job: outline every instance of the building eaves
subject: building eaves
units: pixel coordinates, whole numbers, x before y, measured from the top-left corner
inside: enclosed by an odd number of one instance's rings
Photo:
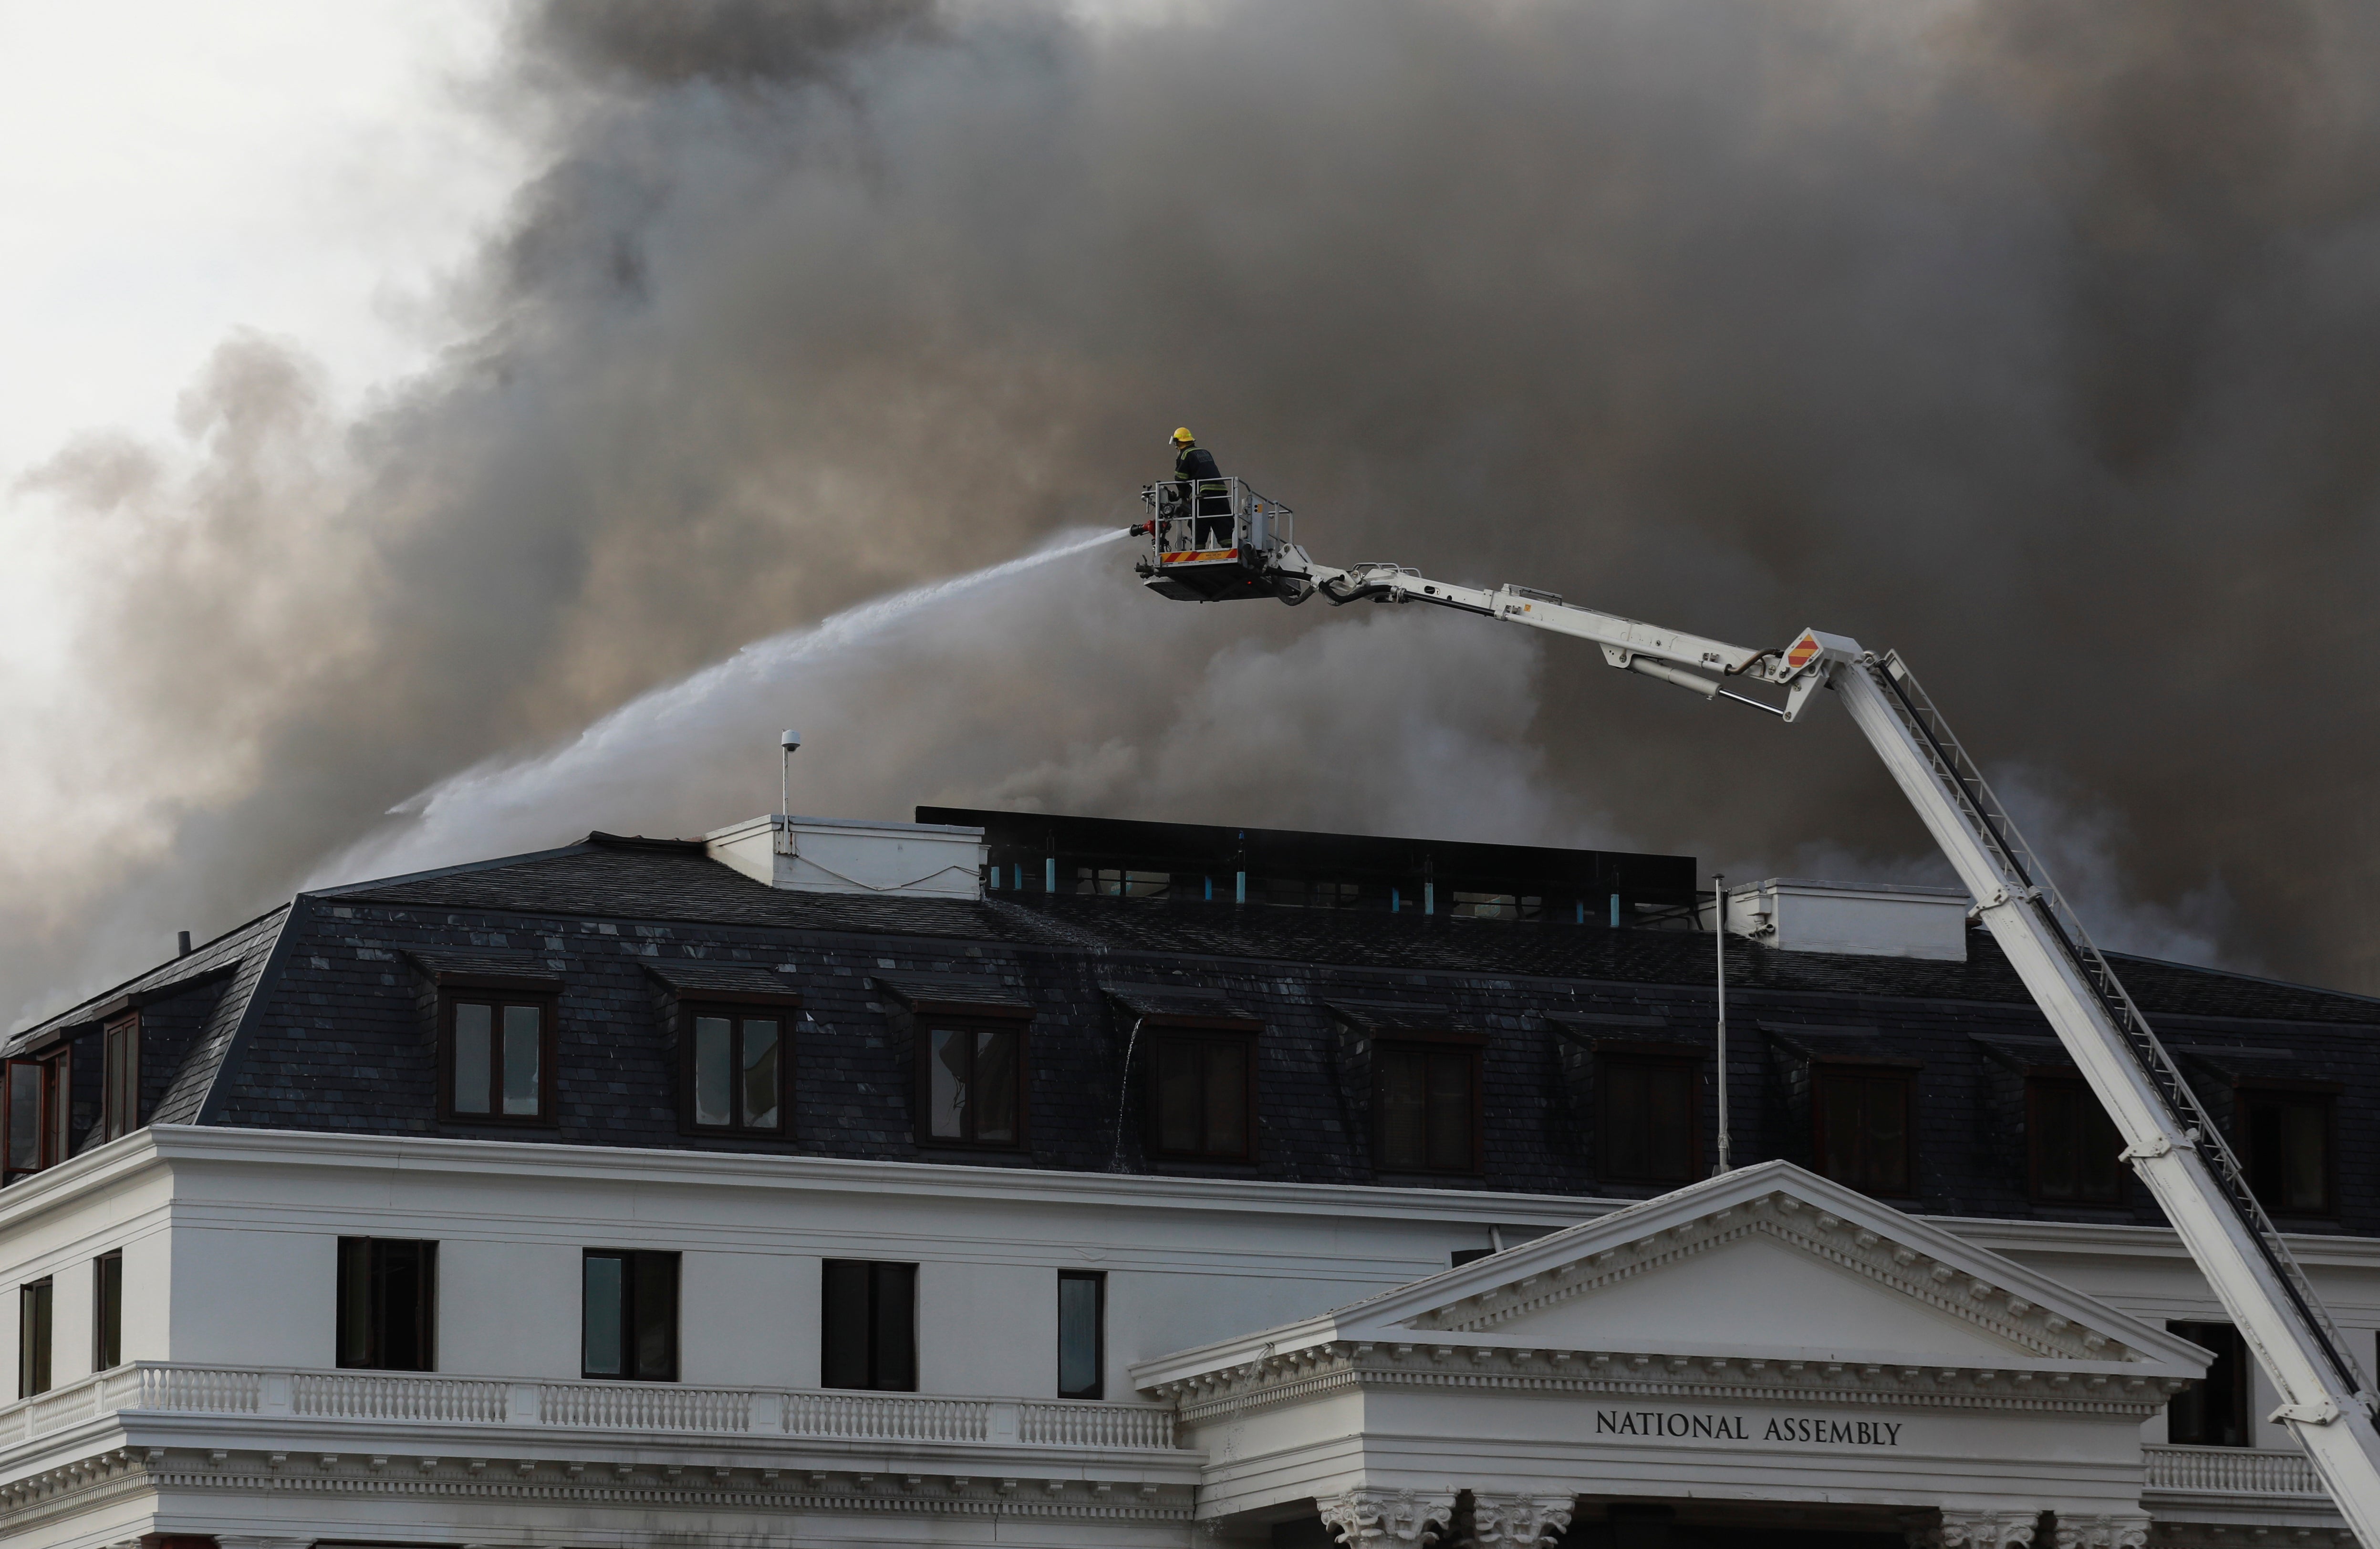
[[[173,1083],[151,1118],[152,1124],[204,1123],[216,1105],[217,1077],[234,1059],[261,1014],[268,996],[261,992],[277,979],[299,925],[308,914],[308,895],[301,893],[279,912],[277,919],[268,915],[269,931],[259,929],[259,946],[269,934],[270,950],[249,951],[186,1056]]]
[[[0,1040],[0,1053],[10,1053],[45,1040],[55,1032],[92,1021],[104,1008],[118,1002],[131,1003],[184,984],[194,989],[255,953],[256,942],[266,928],[287,910],[285,904],[196,947],[188,954],[174,957]]]
[[[1074,895],[1007,895],[983,900],[905,899],[777,890],[672,841],[633,844],[595,842],[325,890],[316,896],[374,904],[771,927],[809,932],[952,939],[1108,952],[1332,964],[1336,966],[1692,986],[1709,981],[1711,941],[1699,932],[1487,920]],[[1985,932],[1973,931],[1966,962],[1780,951],[1743,939],[1728,943],[1729,981],[1751,990],[2031,1006],[2031,996]],[[2157,960],[2118,957],[2119,970],[2151,1019],[2163,1014],[2380,1025],[2380,999]]]

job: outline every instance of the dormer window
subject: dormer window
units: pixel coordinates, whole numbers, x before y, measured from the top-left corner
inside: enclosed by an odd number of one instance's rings
[[[698,1132],[777,1136],[786,1131],[786,1070],[790,1063],[785,1013],[780,1010],[697,1004],[681,1010],[684,1094],[687,1128]]]
[[[1812,1079],[1816,1171],[1871,1195],[1907,1196],[1914,1193],[1914,1071],[1898,1066],[1838,1063],[1818,1066]]]
[[[2263,1079],[2240,1083],[2235,1094],[2235,1144],[2256,1197],[2269,1212],[2294,1215],[2328,1215],[2336,1212],[2334,1173],[2337,1086],[2328,1083]]]
[[[2115,1204],[2123,1200],[2125,1170],[2118,1156],[2124,1144],[2115,1125],[2080,1075],[2029,1075],[2026,1084],[2027,1148],[2032,1197],[2051,1204]]]
[[[0,1116],[0,1160],[5,1160],[5,1181],[11,1181],[65,1161],[68,1151],[71,1095],[70,1050],[63,1045],[36,1058],[13,1059],[6,1063],[5,1109]]]
[[[1004,985],[978,980],[880,976],[871,982],[892,998],[891,1021],[895,1033],[910,1045],[915,1072],[915,1140],[919,1146],[1022,1150],[1028,1145],[1032,1002]]]
[[[137,1011],[106,1023],[102,1032],[103,1073],[101,1122],[98,1139],[102,1143],[122,1137],[140,1127],[140,1024]]]
[[[551,1126],[555,1122],[560,976],[538,972],[544,964],[534,960],[407,952],[407,957],[435,986],[441,1118],[445,1121],[471,1125]]]
[[[451,1113],[455,1119],[540,1122],[550,1112],[551,1059],[548,1051],[551,1014],[548,1002],[494,996],[481,997],[457,993],[447,1004]]]
[[[1373,1055],[1377,1165],[1383,1170],[1400,1172],[1472,1173],[1479,1169],[1480,1047],[1473,1042],[1381,1040],[1375,1044]]]
[[[927,1140],[941,1144],[1012,1147],[1022,1144],[1025,1028],[1014,1023],[965,1022],[935,1020],[924,1031],[925,1067],[920,1092]]]
[[[1596,1085],[1599,1175],[1608,1180],[1633,1182],[1685,1182],[1699,1176],[1702,1150],[1698,1121],[1699,1060],[1672,1054],[1604,1051],[1597,1059]]]

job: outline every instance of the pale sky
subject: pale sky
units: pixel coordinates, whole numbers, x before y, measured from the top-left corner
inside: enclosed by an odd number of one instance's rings
[[[61,582],[36,504],[9,498],[8,488],[77,433],[105,428],[174,445],[176,399],[211,351],[235,329],[255,329],[292,340],[322,363],[343,403],[417,367],[448,339],[438,293],[524,174],[526,155],[475,106],[470,89],[499,44],[504,7],[458,0],[253,0],[201,6],[159,0],[0,0],[0,667],[40,668],[55,648]]]

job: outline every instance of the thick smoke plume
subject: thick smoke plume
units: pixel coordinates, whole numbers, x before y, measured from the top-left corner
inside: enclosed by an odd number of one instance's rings
[[[918,800],[1687,850],[1741,874],[1811,862],[1922,874],[1925,839],[1840,716],[1789,729],[1604,670],[1592,654],[1461,619],[1166,604],[1138,593],[1112,544],[961,592],[849,650],[803,658],[605,773],[473,806],[467,793],[659,685],[866,600],[1025,554],[1065,531],[1123,521],[1177,422],[1300,516],[1323,558],[1392,558],[1457,580],[1521,582],[1749,644],[1815,623],[1905,650],[1976,751],[2010,767],[2121,944],[2380,991],[2380,950],[2352,902],[2373,893],[2380,446],[2380,18],[2343,0],[1764,6],[1739,0],[1232,3],[1108,13],[1012,6],[574,2],[525,8],[499,102],[546,158],[467,295],[477,343],[354,423],[334,423],[298,347],[242,337],[188,393],[196,466],[103,437],[68,448],[25,485],[88,556],[81,632],[58,667],[10,690],[7,982],[29,1009],[149,960],[176,925],[218,930],[327,869],[441,862],[564,841],[591,826],[696,832],[772,805],[774,731],[802,723],[805,805],[882,817]]]

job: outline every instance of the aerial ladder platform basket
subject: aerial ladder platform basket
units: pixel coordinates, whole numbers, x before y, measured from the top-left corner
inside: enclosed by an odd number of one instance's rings
[[[1236,477],[1164,481],[1145,487],[1141,492],[1147,517],[1135,531],[1149,537],[1149,551],[1136,567],[1152,590],[1173,599],[1206,601],[1255,597],[1304,600],[1282,591],[1281,557],[1293,549],[1293,514],[1288,507],[1261,496]]]

